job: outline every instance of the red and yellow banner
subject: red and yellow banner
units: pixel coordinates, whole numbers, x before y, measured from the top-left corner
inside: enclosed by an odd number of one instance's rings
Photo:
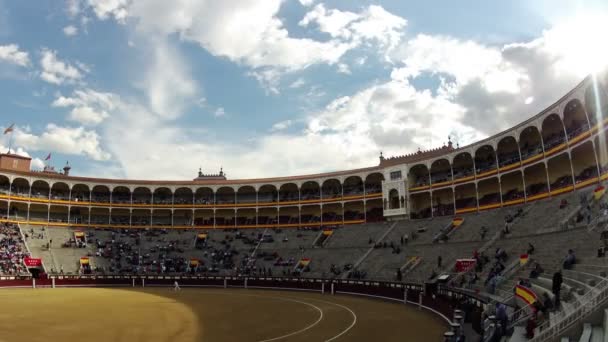
[[[206,239],[208,235],[205,233],[199,233],[197,236],[197,238],[202,240]]]
[[[83,231],[75,231],[74,234],[75,237],[78,238],[84,238],[85,235]]]
[[[301,258],[299,262],[299,265],[303,267],[305,267],[309,265],[311,261],[311,259],[309,258]]]
[[[521,254],[520,257],[520,265],[523,266],[529,261],[529,255],[527,254]]]
[[[190,266],[198,266],[199,264],[199,260],[194,258],[191,258],[190,261]]]
[[[88,265],[90,262],[89,257],[81,257],[80,260],[80,264],[83,265]]]
[[[529,305],[531,305],[535,302],[536,302],[538,298],[536,294],[530,289],[521,285],[517,285],[516,288],[515,295],[520,298]]]
[[[331,236],[333,234],[333,230],[329,229],[324,229],[322,233],[325,236]]]
[[[600,185],[594,191],[594,198],[595,200],[599,200],[604,194],[606,190],[605,191],[605,187]]]
[[[464,222],[464,218],[460,217],[455,217],[452,222],[452,224],[454,227],[458,227]]]

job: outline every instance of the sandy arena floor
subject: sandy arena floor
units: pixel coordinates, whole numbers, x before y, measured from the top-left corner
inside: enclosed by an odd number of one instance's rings
[[[349,296],[334,296],[311,293],[250,290],[198,289],[183,289],[179,293],[165,288],[131,290],[127,289],[74,288],[70,289],[0,289],[0,342],[47,342],[54,341],[77,342],[151,341],[192,342],[196,341],[215,342],[244,341],[260,342],[281,341],[371,341],[375,342],[404,341],[440,341],[447,328],[445,322],[425,310],[419,311],[415,307]]]

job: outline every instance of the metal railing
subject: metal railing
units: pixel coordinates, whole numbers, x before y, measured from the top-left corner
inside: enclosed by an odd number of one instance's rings
[[[593,290],[588,292],[580,298],[577,302],[573,303],[574,308],[571,312],[563,314],[552,326],[548,320],[538,328],[539,333],[529,342],[549,341],[556,338],[561,334],[601,307],[608,299],[608,279],[604,279],[595,286]]]

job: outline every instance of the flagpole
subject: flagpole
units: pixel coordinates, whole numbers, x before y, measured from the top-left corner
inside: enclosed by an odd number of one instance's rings
[[[11,154],[12,142],[13,135],[13,131],[10,132],[9,141],[9,145],[8,154]]]

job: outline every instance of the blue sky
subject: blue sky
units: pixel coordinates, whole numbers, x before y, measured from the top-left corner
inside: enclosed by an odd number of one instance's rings
[[[201,165],[206,172],[217,172],[222,165],[231,179],[303,174],[377,165],[379,152],[396,155],[442,145],[450,134],[461,146],[495,133],[531,116],[557,99],[588,74],[601,69],[608,58],[608,49],[600,44],[608,30],[608,4],[601,1],[518,1],[498,2],[408,1],[236,0],[232,1],[92,0],[42,1],[0,1],[0,99],[3,104],[0,128],[15,123],[13,150],[32,156],[37,169],[46,155],[52,153],[50,164],[60,167],[69,160],[76,175],[157,179],[192,179]],[[9,135],[0,139],[0,147],[5,152],[9,144]]]

